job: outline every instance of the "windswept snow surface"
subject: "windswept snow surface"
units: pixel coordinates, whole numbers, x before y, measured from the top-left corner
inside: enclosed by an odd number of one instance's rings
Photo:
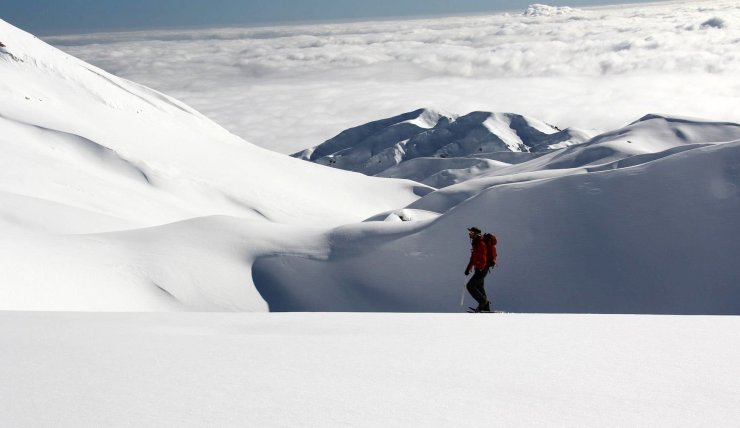
[[[354,314],[113,314],[0,312],[0,397],[0,425],[8,427],[53,426],[61,428],[155,426],[281,427],[298,426],[408,427],[625,426],[667,427],[686,426],[736,427],[740,422],[740,320],[736,317],[671,317],[584,315]]]

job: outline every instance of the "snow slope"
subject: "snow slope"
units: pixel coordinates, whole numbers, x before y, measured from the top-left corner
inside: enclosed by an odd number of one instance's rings
[[[640,165],[599,172],[580,172],[562,177],[496,185],[475,193],[434,220],[378,225],[368,223],[337,228],[329,237],[331,248],[328,260],[280,255],[259,259],[253,270],[256,284],[272,310],[354,311],[458,311],[469,249],[465,228],[473,224],[495,233],[499,239],[499,265],[486,282],[495,307],[514,312],[566,312],[704,314],[740,314],[740,273],[734,260],[740,252],[737,234],[740,224],[740,141],[695,148]],[[431,209],[435,208],[414,203],[413,207]]]
[[[268,253],[289,248],[290,244],[263,248],[260,236],[276,235],[292,224],[326,228],[363,219],[408,204],[432,189],[414,182],[376,178],[324,168],[261,149],[234,136],[189,107],[161,93],[114,76],[51,47],[32,36],[0,20],[0,38],[5,46],[0,53],[0,142],[0,231],[6,238],[0,245],[1,309],[168,310],[174,308],[264,310],[264,302],[251,285],[250,256],[259,248]]]
[[[480,167],[466,174],[455,174],[456,170],[445,170],[445,176],[456,178],[456,183],[432,193],[412,203],[409,208],[429,210],[440,212],[447,211],[466,199],[487,188],[497,185],[621,168],[643,164],[682,152],[707,145],[731,141],[740,139],[740,124],[663,116],[650,114],[625,127],[598,135],[584,143],[553,151],[526,162],[486,169]],[[413,162],[409,161],[408,165],[400,164],[397,168],[405,170],[407,175],[413,178]]]
[[[545,165],[538,165],[538,168],[557,169],[599,165],[616,162],[626,158],[641,155],[664,153],[671,153],[676,149],[692,145],[731,141],[740,139],[740,124],[735,123],[707,121],[650,114],[623,128],[601,134],[577,147],[569,147],[548,157]],[[651,159],[642,158],[641,163]]]
[[[9,54],[0,53],[1,83],[0,123],[4,156],[0,167],[2,191],[54,202],[118,218],[134,226],[148,226],[205,215],[224,214],[292,223],[335,224],[353,220],[416,198],[415,192],[423,191],[423,186],[399,181],[371,180],[308,165],[246,143],[180,102],[150,89],[116,77],[65,54],[4,22],[0,22],[0,34]],[[368,190],[363,198],[356,198],[357,190]]]
[[[4,397],[0,419],[2,426],[109,427],[154,426],[202,427],[313,426],[330,427],[489,426],[638,426],[661,427],[692,426],[734,427],[740,423],[740,365],[740,320],[736,317],[676,317],[588,315],[348,314],[113,314],[0,312],[0,396]]]

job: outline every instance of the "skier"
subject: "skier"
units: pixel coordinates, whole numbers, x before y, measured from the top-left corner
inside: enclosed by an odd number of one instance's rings
[[[467,229],[468,231],[472,246],[470,259],[465,271],[466,277],[471,273],[471,269],[475,269],[473,275],[466,285],[467,290],[479,305],[473,310],[476,312],[490,312],[490,303],[484,289],[484,280],[489,270],[486,245],[483,240],[480,229],[476,227],[471,227]]]

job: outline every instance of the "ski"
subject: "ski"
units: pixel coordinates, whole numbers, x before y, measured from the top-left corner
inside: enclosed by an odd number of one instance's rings
[[[469,307],[467,310],[468,313],[496,313],[503,314],[501,313],[506,313],[508,312],[498,310],[486,311],[477,311],[475,308]]]

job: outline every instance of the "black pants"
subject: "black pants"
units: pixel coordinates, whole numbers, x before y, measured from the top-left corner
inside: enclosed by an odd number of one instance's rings
[[[476,268],[472,277],[468,282],[466,287],[468,291],[478,304],[479,309],[487,304],[488,300],[484,287],[484,282],[485,278],[488,273],[488,269],[480,270]]]

